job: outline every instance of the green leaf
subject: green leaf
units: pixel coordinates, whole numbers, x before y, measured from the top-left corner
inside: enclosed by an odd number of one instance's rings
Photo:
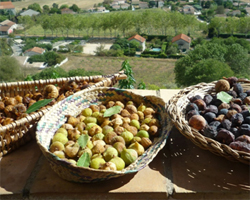
[[[103,117],[109,117],[120,112],[122,108],[121,106],[114,106],[108,109],[104,112]]]
[[[37,102],[36,102],[29,107],[26,112],[26,113],[30,114],[29,113],[37,111],[37,110],[46,105],[50,103],[53,99],[43,99],[45,100],[41,100]]]
[[[86,134],[81,134],[77,141],[81,148],[85,148],[89,139],[89,136]]]
[[[89,153],[85,152],[84,152],[78,160],[77,162],[77,166],[82,167],[89,167],[90,163],[90,158]]]
[[[229,103],[233,97],[227,93],[223,91],[222,91],[218,93],[217,94],[217,99],[218,99],[225,103]]]

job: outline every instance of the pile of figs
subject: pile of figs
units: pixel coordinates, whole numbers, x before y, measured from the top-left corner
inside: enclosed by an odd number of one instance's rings
[[[66,82],[60,87],[50,84],[49,84],[45,86],[42,92],[27,93],[24,96],[18,95],[11,97],[7,95],[5,97],[1,98],[0,99],[0,126],[4,126],[24,117],[28,116],[27,109],[35,103],[41,101],[45,99],[52,99],[52,101],[47,105],[42,108],[44,108],[47,106],[51,106],[78,91],[86,88],[95,83],[93,82],[86,82],[88,81],[76,82],[72,80]]]
[[[124,102],[120,101],[110,101],[99,104],[93,104],[81,111],[79,115],[74,117],[70,115],[66,115],[66,121],[56,132],[52,138],[49,151],[63,160],[73,165],[80,167],[85,167],[100,170],[122,170],[131,164],[149,148],[152,144],[153,138],[159,134],[160,124],[157,118],[158,113],[154,109],[143,104],[137,105],[132,101],[128,101]]]
[[[231,77],[222,79],[216,82],[215,87],[215,93],[207,94],[202,97],[201,95],[195,95],[189,98],[189,102],[186,107],[185,113],[185,117],[191,127],[197,130],[206,137],[211,138],[223,144],[229,145],[233,149],[250,153],[250,111],[249,113],[250,105],[250,90],[244,91],[241,84],[236,77]]]

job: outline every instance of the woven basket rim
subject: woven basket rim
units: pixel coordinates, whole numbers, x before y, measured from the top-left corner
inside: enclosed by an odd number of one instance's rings
[[[84,79],[94,80],[109,78],[115,78],[122,79],[126,78],[126,75],[124,70],[122,70],[113,74],[103,75],[82,76],[80,76],[64,77],[52,79],[43,79],[28,81],[22,81],[10,82],[6,82],[0,83],[0,89],[3,88],[8,88],[12,86],[23,85],[29,85],[43,83],[60,82],[65,81],[69,81],[73,80],[80,81]]]
[[[85,89],[86,90],[97,87],[97,85],[101,84],[101,83],[105,84],[106,83],[112,83],[112,81],[115,81],[126,78],[126,76],[124,73],[124,71],[119,71],[119,72],[112,75],[106,75],[90,76],[86,76],[82,77],[80,76],[70,77],[65,79],[63,78],[52,79],[42,80],[37,81],[39,82],[33,81],[27,81],[15,82],[7,83],[6,86],[11,86],[20,83],[25,83],[26,85],[36,83],[36,84],[40,82],[41,81],[46,81],[46,83],[52,82],[51,81],[51,80],[55,81],[60,80],[65,80],[67,81],[74,80],[80,77],[81,78],[97,77],[101,77],[104,79],[97,82],[91,86]],[[23,118],[16,120],[13,122],[9,124],[4,126],[0,126],[0,133],[4,132],[9,129],[13,129],[17,127],[21,126],[28,122],[38,119],[42,116],[48,111],[49,111],[51,107],[36,111]],[[1,82],[0,86],[1,88],[1,84],[5,84]]]
[[[236,161],[246,164],[250,165],[250,153],[238,150],[233,149],[228,145],[219,142],[211,138],[209,138],[203,135],[197,130],[189,126],[189,125],[185,118],[184,112],[185,106],[189,101],[187,97],[189,96],[193,96],[197,94],[204,94],[202,95],[208,94],[215,93],[214,87],[217,81],[214,81],[209,83],[204,83],[204,82],[194,85],[185,88],[181,90],[170,99],[167,103],[167,112],[172,122],[182,135],[183,135],[188,139],[192,141],[195,145],[203,149],[208,150],[213,153],[220,156],[224,157],[231,161]],[[238,79],[238,82],[243,84],[246,83],[250,83],[250,80],[246,79]],[[181,102],[182,100],[187,102]]]
[[[102,170],[98,169],[98,170],[87,167],[80,167],[83,170],[91,171],[96,172],[101,172],[109,174],[111,173],[119,175],[122,175],[130,173],[134,173],[142,169],[148,165],[163,147],[165,146],[167,137],[169,133],[169,131],[165,133],[163,132],[164,128],[162,130],[162,134],[163,135],[159,136],[159,140],[154,141],[152,146],[144,152],[144,154],[138,158],[135,162],[121,170],[122,171],[114,170],[109,171],[105,170]],[[94,93],[103,92],[110,90],[113,90],[117,92],[124,92],[127,94],[133,94],[134,96],[141,97],[151,97],[153,96],[147,95],[149,96],[143,96],[124,89],[122,89],[111,87],[100,87],[96,88],[92,88],[87,91],[83,91],[80,93],[76,93],[74,96],[76,97],[82,95],[83,93],[87,95],[92,92]],[[48,154],[53,157],[57,157],[47,149],[45,146],[41,144],[39,137],[37,133],[39,131],[36,131],[36,138],[38,144],[44,155],[47,156]],[[143,159],[146,156],[151,156],[147,164],[143,165],[140,169],[133,170],[134,166],[137,166],[137,162],[139,158]],[[43,121],[46,116],[53,112],[53,107],[51,110],[42,117],[38,123],[39,127],[40,123],[44,123]],[[78,169],[80,168],[78,166],[74,166],[69,164],[71,169]],[[155,96],[152,97],[158,99],[164,102],[164,108],[166,104],[160,97]],[[92,102],[87,102],[88,105],[92,104],[90,103]],[[165,107],[164,109],[165,112]]]

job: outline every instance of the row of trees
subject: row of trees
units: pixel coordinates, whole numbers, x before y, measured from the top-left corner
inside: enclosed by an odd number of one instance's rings
[[[68,8],[74,11],[75,12],[79,12],[80,10],[80,8],[75,4],[73,4],[70,6],[66,4],[62,4],[60,7],[59,4],[53,3],[51,8],[47,5],[45,5],[41,8],[40,4],[36,3],[34,3],[30,5],[29,4],[28,9],[31,9],[44,14],[53,14],[58,13],[56,14],[61,14],[61,9]],[[21,9],[24,10],[26,10],[26,8]]]
[[[60,15],[56,14],[50,15],[41,15],[36,18],[34,18],[27,16],[22,16],[18,17],[19,23],[23,24],[26,30],[30,27],[40,25],[44,31],[44,35],[49,34],[53,36],[69,36],[69,34],[76,36],[91,36],[103,34],[104,36],[117,37],[119,33],[125,36],[130,35],[127,33],[135,32],[139,34],[144,33],[150,35],[154,34],[167,35],[175,35],[181,32],[190,35],[194,34],[197,31],[203,31],[207,32],[209,30],[212,35],[210,36],[217,36],[221,33],[225,33],[233,35],[235,33],[243,33],[247,35],[250,31],[250,17],[229,17],[225,18],[219,17],[214,17],[209,24],[199,22],[193,15],[184,15],[178,12],[166,12],[158,9],[156,10],[149,10],[138,12],[125,11],[123,12],[116,12],[101,14],[92,14],[72,15],[68,14]]]
[[[235,33],[243,33],[247,36],[249,34],[250,30],[250,18],[248,17],[243,17],[239,18],[235,17],[229,17],[225,18],[221,17],[216,17],[214,18],[213,18],[208,26],[211,36],[217,36],[221,33],[228,33],[232,35]]]
[[[95,32],[99,35],[102,31],[105,37],[109,33],[110,37],[117,36],[119,31],[123,36],[126,36],[126,33],[133,31],[139,33],[154,34],[158,34],[167,35],[167,31],[169,31],[169,29],[173,30],[173,34],[177,34],[181,30],[186,29],[188,34],[195,33],[193,32],[197,30],[202,28],[200,27],[205,23],[201,23],[196,20],[195,16],[191,15],[185,15],[185,16],[178,12],[166,12],[158,9],[156,10],[149,10],[138,12],[127,11],[121,12],[116,12],[101,14],[92,14],[72,15],[68,14],[60,15],[56,14],[50,15],[42,15],[36,18],[36,22],[31,18],[27,16],[19,16],[19,23],[23,23],[26,28],[30,27],[34,25],[41,25],[44,31],[44,36],[48,31],[54,36],[62,35],[66,34],[68,36],[70,31],[75,35],[79,35],[84,34],[92,37]]]

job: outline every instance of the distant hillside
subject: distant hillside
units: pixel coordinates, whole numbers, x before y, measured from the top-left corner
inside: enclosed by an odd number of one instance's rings
[[[79,8],[83,9],[87,9],[88,8],[93,7],[94,4],[102,3],[104,1],[102,0],[72,0],[74,1],[66,0],[52,0],[54,1],[48,0],[41,0],[43,1],[37,0],[23,0],[21,1],[13,2],[13,6],[14,4],[16,8],[16,10],[20,10],[25,7],[26,8],[30,5],[34,3],[38,3],[41,7],[42,9],[43,5],[48,5],[50,8],[54,2],[55,3],[59,5],[59,7],[64,4],[67,4],[69,6],[76,4]]]

